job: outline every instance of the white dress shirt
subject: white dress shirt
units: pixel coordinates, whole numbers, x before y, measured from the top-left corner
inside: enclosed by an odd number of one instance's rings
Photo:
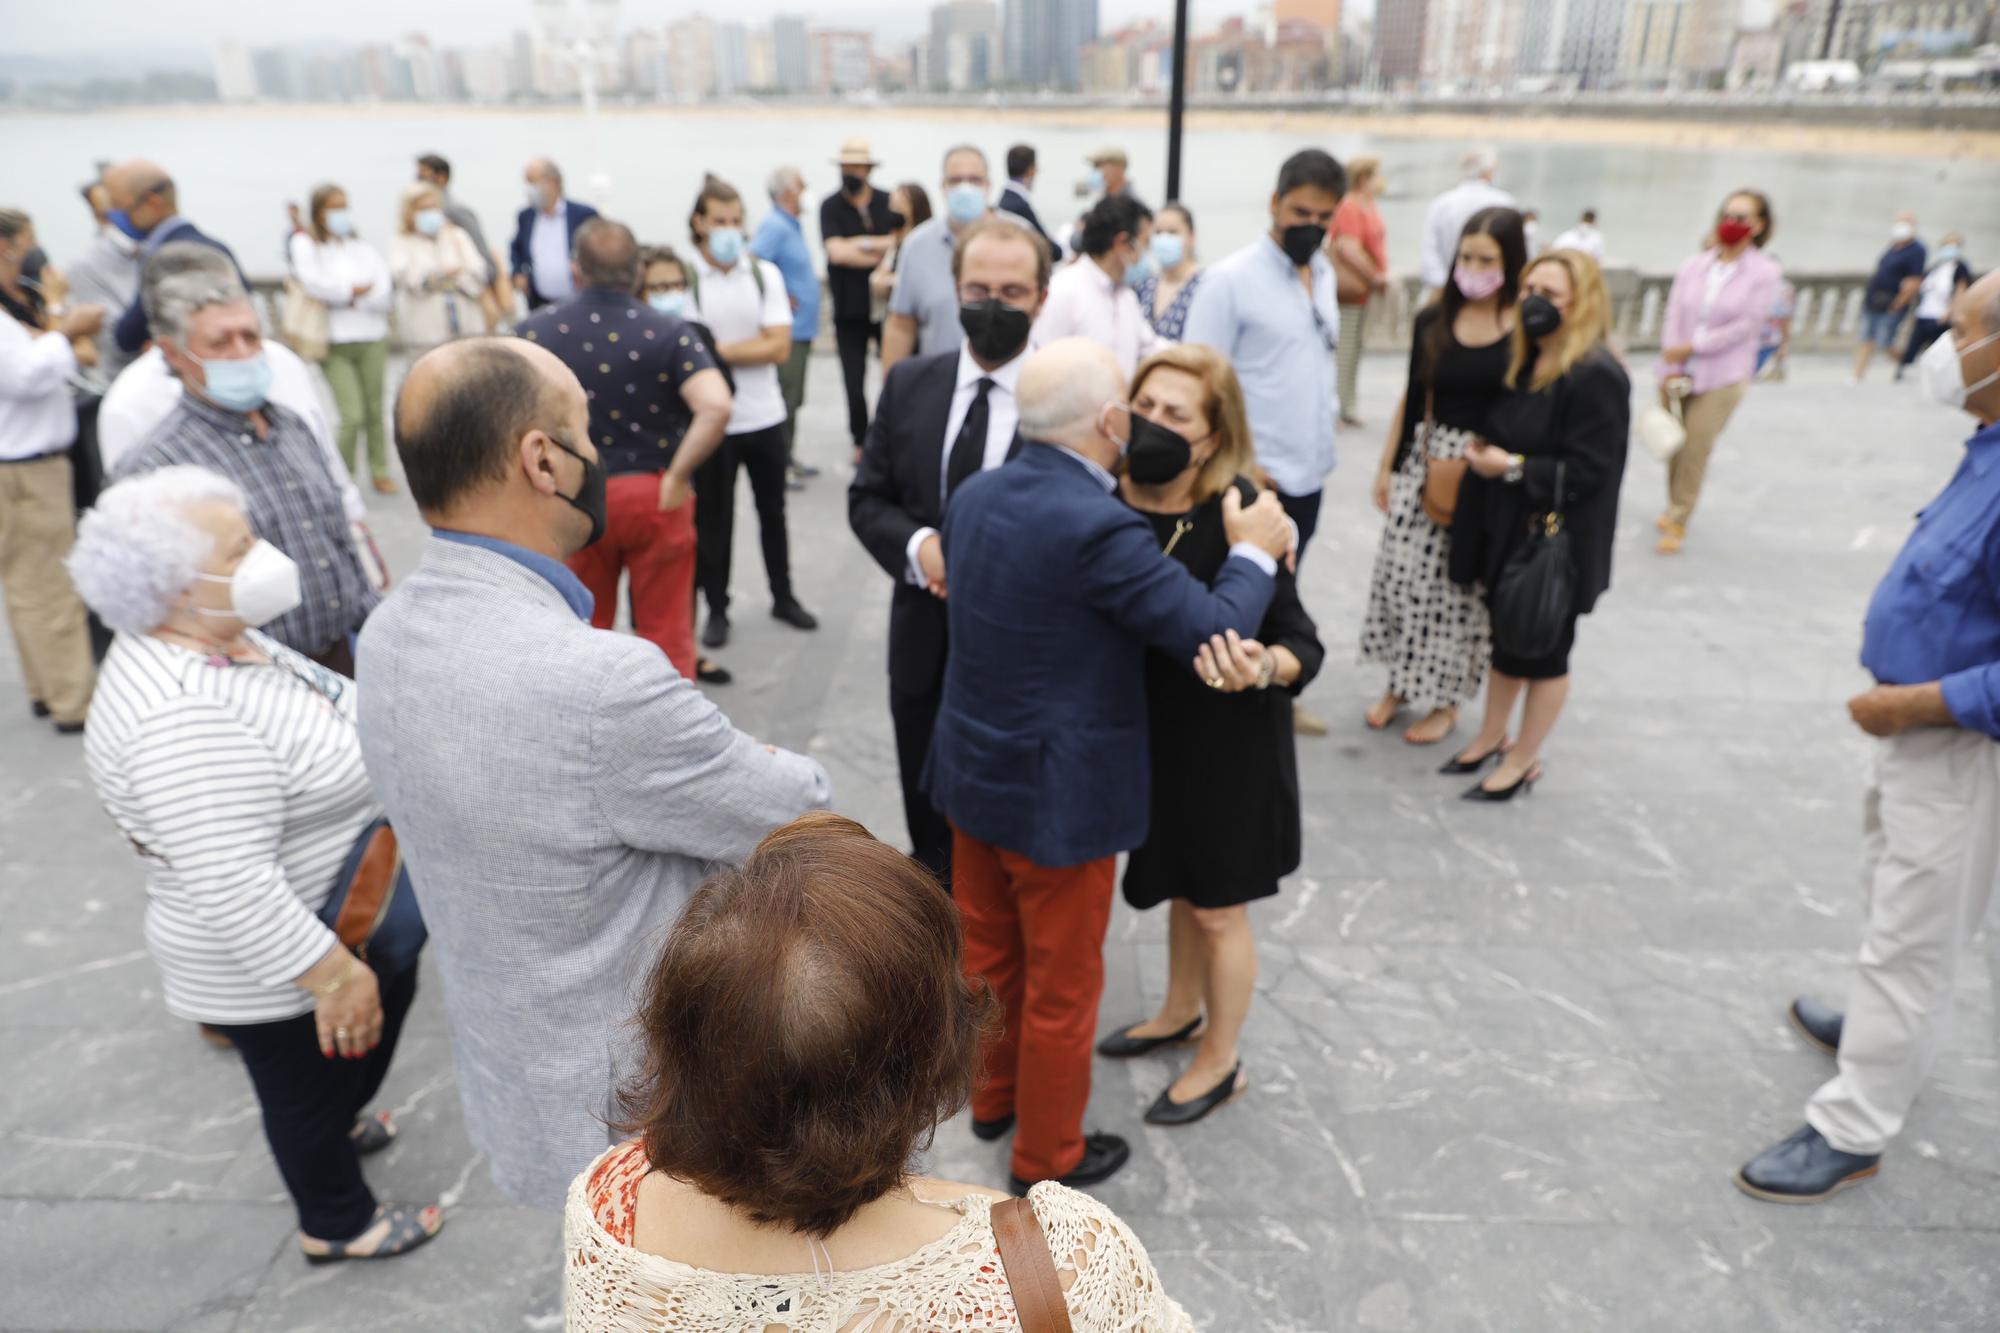
[[[0,310],[0,461],[22,461],[65,449],[76,439],[77,415],[67,382],[79,370],[69,339],[59,333],[34,331]]]
[[[575,289],[570,267],[571,241],[568,228],[566,199],[557,199],[553,213],[537,210],[534,216],[529,249],[533,286],[546,301],[562,300],[574,295]]]
[[[993,379],[993,386],[988,392],[988,420],[980,471],[992,470],[1005,462],[1019,422],[1016,386],[1029,349],[1025,348],[1014,359],[991,371],[982,368],[962,342],[958,360],[956,385],[944,432],[939,475],[940,501],[948,499],[946,488],[952,449],[976,396],[981,378]],[[914,532],[906,547],[910,582],[920,586],[925,583],[916,555],[926,537],[937,535],[937,529],[926,526]]]
[[[393,279],[382,256],[361,240],[334,238],[319,243],[309,232],[299,231],[290,238],[289,251],[292,272],[308,294],[326,305],[328,314],[328,339],[333,344],[368,343],[385,339],[388,334],[388,315],[393,302]],[[369,290],[357,298],[353,288],[367,283]]]
[[[1420,268],[1422,281],[1427,288],[1441,289],[1451,274],[1463,228],[1473,215],[1488,207],[1517,208],[1515,197],[1482,178],[1464,180],[1435,198],[1426,213],[1425,241]]]
[[[747,250],[730,270],[719,269],[698,246],[691,256],[697,279],[690,301],[690,316],[709,326],[716,346],[746,341],[775,326],[784,328],[789,347],[792,324],[790,304],[782,273],[768,261],[755,258]],[[726,431],[731,436],[769,429],[782,423],[787,417],[776,364],[732,367],[736,393]],[[762,270],[762,292],[749,267],[754,263]]]
[[[1595,225],[1581,222],[1557,235],[1550,248],[1556,250],[1574,250],[1585,254],[1602,264],[1604,257],[1604,240],[1601,232]]]
[[[1116,281],[1087,255],[1059,271],[1051,281],[1047,300],[1034,325],[1032,342],[1038,347],[1068,336],[1083,336],[1109,347],[1117,358],[1123,375],[1129,381],[1142,358],[1170,344],[1155,332],[1139,305],[1135,291],[1120,281]]]
[[[1738,271],[1738,265],[1735,261],[1725,262],[1718,260],[1711,264],[1705,277],[1704,292],[1697,323],[1699,327],[1705,327],[1712,307],[1718,295]]]

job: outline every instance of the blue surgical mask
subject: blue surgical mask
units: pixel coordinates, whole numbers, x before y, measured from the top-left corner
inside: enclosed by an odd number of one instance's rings
[[[203,370],[205,382],[202,394],[218,406],[237,412],[250,412],[267,402],[272,376],[271,365],[261,350],[249,358],[240,360],[210,360],[195,358]]]
[[[736,263],[742,254],[744,243],[742,229],[735,227],[717,227],[710,230],[707,239],[707,247],[712,258],[719,266],[728,267]]]
[[[1936,253],[1937,260],[1946,263],[1954,263],[1960,259],[1962,251],[1957,244],[1947,244],[1939,247]]]
[[[434,237],[440,234],[445,221],[445,216],[441,209],[423,209],[416,212],[413,219],[416,230],[425,236]]]
[[[950,187],[946,196],[946,209],[949,220],[960,225],[966,225],[983,217],[988,210],[988,202],[985,188],[968,182],[961,182]]]
[[[122,234],[135,241],[143,241],[148,233],[133,221],[128,211],[120,209],[114,209],[107,212],[107,220]]]
[[[683,290],[652,293],[648,298],[648,302],[652,309],[666,315],[680,317],[684,315],[687,303],[687,293]]]
[[[1124,274],[1124,281],[1127,286],[1136,289],[1149,279],[1156,276],[1157,268],[1150,250],[1141,253],[1136,260],[1128,264]]]
[[[1151,239],[1150,248],[1151,257],[1161,271],[1169,270],[1179,265],[1185,256],[1185,238],[1177,233],[1162,233],[1156,232]]]
[[[1088,192],[1092,194],[1103,194],[1106,184],[1104,174],[1100,168],[1093,167],[1089,175],[1087,184]]]
[[[351,237],[356,232],[350,211],[344,208],[328,210],[325,215],[324,224],[328,233],[338,237]]]

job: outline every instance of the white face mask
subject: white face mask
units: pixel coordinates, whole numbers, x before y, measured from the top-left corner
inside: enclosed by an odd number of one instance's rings
[[[303,602],[298,568],[290,558],[266,541],[259,539],[238,565],[234,573],[228,576],[199,573],[195,576],[198,580],[231,584],[231,609],[225,612],[196,607],[190,609],[205,616],[236,619],[251,627],[260,627],[298,607]]]
[[[1990,334],[1960,350],[1948,331],[1936,339],[1919,359],[1920,377],[1927,394],[1943,405],[1952,408],[1963,408],[1968,397],[2000,379],[2000,367],[1971,386],[1963,382],[1963,358],[2000,339],[2000,333]]]
[[[1898,242],[1910,240],[1916,235],[1915,225],[1907,222],[1897,222],[1892,227],[1890,235],[1892,240]]]

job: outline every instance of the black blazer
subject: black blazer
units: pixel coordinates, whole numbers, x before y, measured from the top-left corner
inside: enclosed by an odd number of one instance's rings
[[[955,350],[904,359],[887,374],[866,435],[861,463],[848,493],[849,525],[871,555],[893,580],[888,661],[891,689],[900,693],[932,693],[941,688],[948,638],[946,603],[908,581],[908,542],[923,527],[943,529],[942,473],[947,445],[945,436],[955,390],[960,352]],[[1010,460],[1021,451],[1021,440],[1017,430],[1008,452]]]
[[[1048,244],[1053,262],[1061,262],[1064,256],[1063,247],[1041,225],[1030,200],[1010,183],[1003,190],[997,204],[999,210],[1008,212],[1024,220],[1027,225]]]
[[[240,264],[227,246],[220,241],[203,233],[191,222],[180,220],[171,229],[155,238],[150,235],[142,253],[147,259],[161,246],[172,243],[188,242],[209,246],[227,256],[236,267],[240,279],[247,290],[250,282],[243,274]],[[148,319],[140,297],[136,294],[114,327],[114,341],[122,351],[135,355],[152,337]]]

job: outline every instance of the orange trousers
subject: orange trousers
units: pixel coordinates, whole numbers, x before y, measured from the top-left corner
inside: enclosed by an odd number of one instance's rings
[[[569,566],[595,598],[592,625],[605,630],[615,625],[620,572],[629,570],[634,633],[658,645],[683,677],[693,682],[696,668],[693,611],[696,546],[693,498],[665,514],[658,510],[661,473],[634,473],[611,476],[607,484],[607,524],[604,536],[569,559]]]
[[[974,1117],[986,1121],[1017,1115],[1012,1173],[1029,1182],[1060,1178],[1078,1165],[1084,1150],[1082,1125],[1091,1087],[1093,1048],[1104,978],[1103,949],[1113,897],[1115,857],[1059,868],[1042,867],[1023,856],[953,831],[953,893],[964,926],[966,972],[987,980],[1005,1009],[1005,1028],[984,1053],[984,1081],[972,1100]]]

